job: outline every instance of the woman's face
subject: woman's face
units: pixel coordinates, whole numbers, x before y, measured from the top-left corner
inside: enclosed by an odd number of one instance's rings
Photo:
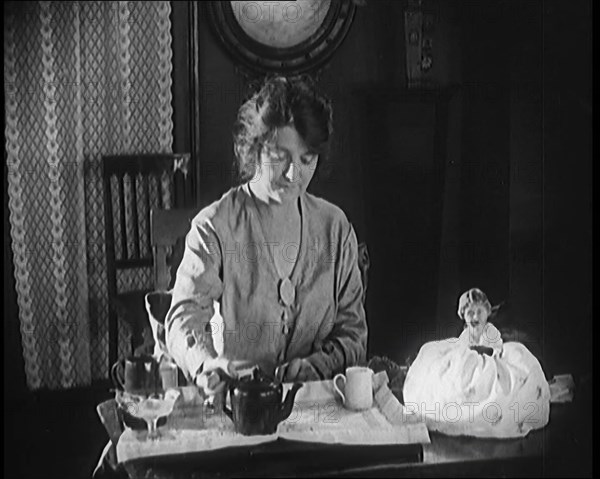
[[[277,203],[284,203],[297,200],[300,195],[305,192],[314,174],[318,160],[318,156],[315,152],[309,151],[304,142],[294,127],[286,126],[277,130],[273,141],[263,146],[260,157],[260,166],[251,182],[253,188],[257,188],[268,198]]]

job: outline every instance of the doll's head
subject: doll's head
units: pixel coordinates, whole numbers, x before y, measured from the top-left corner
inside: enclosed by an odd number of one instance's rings
[[[471,337],[477,342],[481,336],[492,310],[491,304],[485,294],[479,288],[472,288],[461,295],[459,299],[458,314],[460,318],[464,320],[471,333]]]

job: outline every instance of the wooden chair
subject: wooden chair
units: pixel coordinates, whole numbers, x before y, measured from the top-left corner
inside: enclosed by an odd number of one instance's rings
[[[143,343],[143,331],[146,314],[144,304],[144,295],[154,288],[126,291],[120,291],[118,287],[118,274],[129,274],[137,268],[151,269],[154,265],[149,227],[144,232],[141,228],[141,224],[150,225],[150,210],[156,206],[163,208],[185,206],[192,203],[191,181],[192,175],[188,175],[190,160],[190,154],[155,154],[151,155],[123,155],[103,157],[103,174],[106,258],[109,301],[109,367],[117,360],[118,348],[118,318],[124,320],[132,332],[131,345],[132,352],[138,344]],[[165,182],[173,185],[172,200],[167,194],[163,199],[163,186]],[[138,202],[138,188],[142,195]],[[152,190],[157,193],[152,197]]]
[[[198,213],[198,209],[172,209],[168,210],[157,208],[151,210],[150,219],[151,242],[154,259],[154,291],[149,293],[145,297],[146,314],[149,320],[145,325],[149,329],[143,344],[138,348],[138,352],[152,355],[155,351],[155,339],[158,339],[159,349],[164,342],[164,321],[171,303],[171,294],[167,291],[173,289],[177,269],[182,259],[185,245],[185,238],[191,227],[191,220]]]

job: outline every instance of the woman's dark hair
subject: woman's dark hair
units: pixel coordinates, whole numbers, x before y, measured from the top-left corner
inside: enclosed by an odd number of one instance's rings
[[[277,76],[266,79],[258,91],[251,96],[239,109],[233,132],[234,149],[239,179],[242,183],[252,178],[258,165],[262,146],[273,139],[277,128],[293,125],[309,150],[319,155],[319,164],[327,160],[333,131],[332,118],[332,109],[330,100],[318,92],[312,80],[307,76],[288,78]]]

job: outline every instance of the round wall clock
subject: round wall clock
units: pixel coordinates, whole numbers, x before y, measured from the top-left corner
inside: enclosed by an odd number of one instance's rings
[[[356,6],[351,0],[301,0],[294,2],[211,1],[207,5],[211,24],[220,42],[237,65],[256,74],[274,73],[292,75],[314,72],[323,66],[343,41],[348,32],[354,17]]]

